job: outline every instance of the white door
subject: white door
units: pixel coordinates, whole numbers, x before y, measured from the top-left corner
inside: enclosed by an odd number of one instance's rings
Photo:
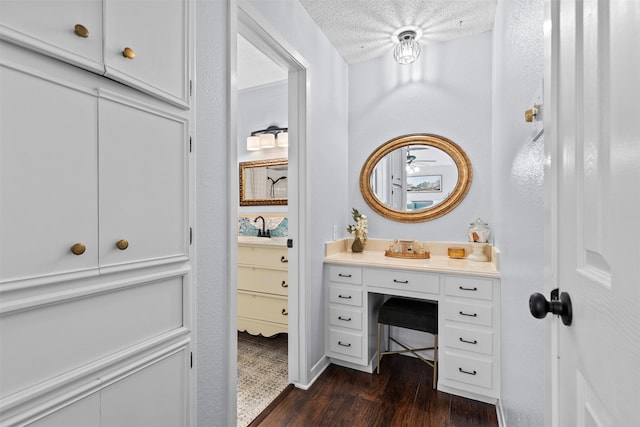
[[[573,319],[570,327],[554,319],[550,343],[551,357],[552,424],[559,426],[638,426],[640,422],[640,206],[640,123],[636,109],[640,94],[640,0],[550,0],[547,4],[547,26],[550,50],[548,73],[547,120],[545,124],[551,161],[551,183],[548,194],[553,208],[550,220],[551,251],[550,262],[551,278],[548,284],[569,294],[572,301]]]

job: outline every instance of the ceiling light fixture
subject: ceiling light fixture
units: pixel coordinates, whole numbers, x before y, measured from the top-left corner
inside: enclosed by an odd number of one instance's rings
[[[279,147],[288,147],[288,128],[282,128],[275,126],[270,126],[266,129],[252,132],[247,139],[247,151],[253,151],[261,149]]]
[[[421,49],[420,46],[416,40],[416,32],[412,30],[407,30],[401,32],[398,36],[399,43],[394,47],[393,53],[394,59],[400,64],[405,65],[414,62],[420,54]]]

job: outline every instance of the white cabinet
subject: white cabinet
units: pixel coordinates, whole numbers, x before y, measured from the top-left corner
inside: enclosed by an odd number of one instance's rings
[[[99,215],[100,267],[151,260],[165,261],[186,256],[188,225],[186,216],[187,188],[188,125],[186,119],[135,101],[102,92],[99,101]],[[120,240],[127,240],[128,247],[122,251],[117,245]]]
[[[382,295],[368,294],[365,290],[363,284],[363,275],[367,275],[365,268],[335,265],[325,265],[326,289],[327,299],[325,347],[328,355],[336,360],[346,362],[346,366],[371,366],[377,346],[377,341],[373,339],[377,332],[377,311],[383,300]]]
[[[104,74],[103,55],[102,49],[103,37],[102,0],[62,1],[40,0],[1,0],[0,5],[0,37],[17,44],[54,57],[100,74]]]
[[[2,179],[0,237],[0,282],[39,277],[144,261],[165,262],[186,257],[187,233],[188,228],[186,216],[187,191],[188,119],[97,88],[83,87],[41,73],[2,65],[0,72],[2,128],[0,175]],[[82,254],[74,255],[70,247],[81,243],[85,249]],[[128,248],[120,249],[116,246],[122,239],[128,242]],[[26,87],[31,95],[25,96]]]
[[[238,289],[237,314],[238,330],[248,332],[254,335],[272,336],[278,333],[288,333],[288,267],[287,248],[283,246],[274,246],[257,243],[255,244],[240,244],[238,248]]]
[[[1,0],[0,5],[0,332],[0,426],[106,426],[141,425],[190,427],[194,422],[192,353],[193,289],[190,256],[191,209],[190,124],[194,113],[188,107],[193,44],[191,0],[138,1],[134,0]],[[136,50],[135,60],[125,58],[121,52],[126,46]]]
[[[0,130],[0,282],[98,268],[98,176],[97,172],[98,150],[96,138],[98,131],[97,94],[91,89],[74,85],[52,77],[30,74],[3,64],[0,68],[0,115],[3,121]],[[82,256],[74,256],[69,249],[76,243],[83,243],[87,249]]]
[[[448,275],[444,277],[445,290],[442,307],[446,308],[440,317],[442,321],[439,328],[443,331],[440,341],[440,383],[444,386],[496,399],[500,397],[499,331],[500,315],[499,305],[500,287],[497,281],[487,278]]]
[[[189,102],[189,25],[189,2],[185,0],[165,0],[152,2],[151,11],[147,1],[105,0],[105,27],[104,60],[107,76],[126,83],[139,89],[163,98],[178,105],[186,106]],[[124,51],[128,48],[134,55],[133,59],[125,58]]]
[[[450,274],[450,266],[447,272],[416,268],[415,264],[409,269],[403,268],[403,264],[395,265],[393,260],[384,260],[385,268],[372,267],[365,262],[356,266],[351,258],[347,258],[347,265],[335,264],[325,261],[324,271],[326,302],[326,334],[325,351],[334,363],[371,373],[375,369],[377,346],[377,320],[378,310],[386,295],[390,295],[438,301],[439,357],[438,390],[493,403],[500,397],[500,327],[500,281],[496,278],[469,275],[464,269],[460,275]],[[412,339],[411,331],[402,331]],[[381,265],[380,260],[376,258],[375,263]]]
[[[100,0],[66,1],[36,0],[3,0],[0,4],[0,38],[111,78],[182,107],[188,107],[190,94],[190,2],[186,0],[166,0],[150,3],[142,1]]]

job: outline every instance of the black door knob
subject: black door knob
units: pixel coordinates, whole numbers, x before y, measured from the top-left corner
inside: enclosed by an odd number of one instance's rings
[[[561,317],[563,324],[569,326],[572,322],[572,309],[571,300],[568,293],[564,292],[561,292],[558,299],[558,289],[554,289],[551,293],[551,301],[547,301],[543,294],[537,293],[531,294],[529,301],[529,306],[531,314],[536,318],[541,319],[545,317],[549,312],[555,315],[559,315]]]

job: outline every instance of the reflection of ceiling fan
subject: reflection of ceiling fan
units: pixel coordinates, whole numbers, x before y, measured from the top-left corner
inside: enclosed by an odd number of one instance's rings
[[[436,160],[425,160],[427,159],[421,160],[415,160],[418,158],[414,155],[410,154],[410,152],[407,153],[407,158],[406,162],[407,164],[406,169],[408,173],[415,173],[419,171],[420,169],[417,164],[420,163],[436,162]]]

